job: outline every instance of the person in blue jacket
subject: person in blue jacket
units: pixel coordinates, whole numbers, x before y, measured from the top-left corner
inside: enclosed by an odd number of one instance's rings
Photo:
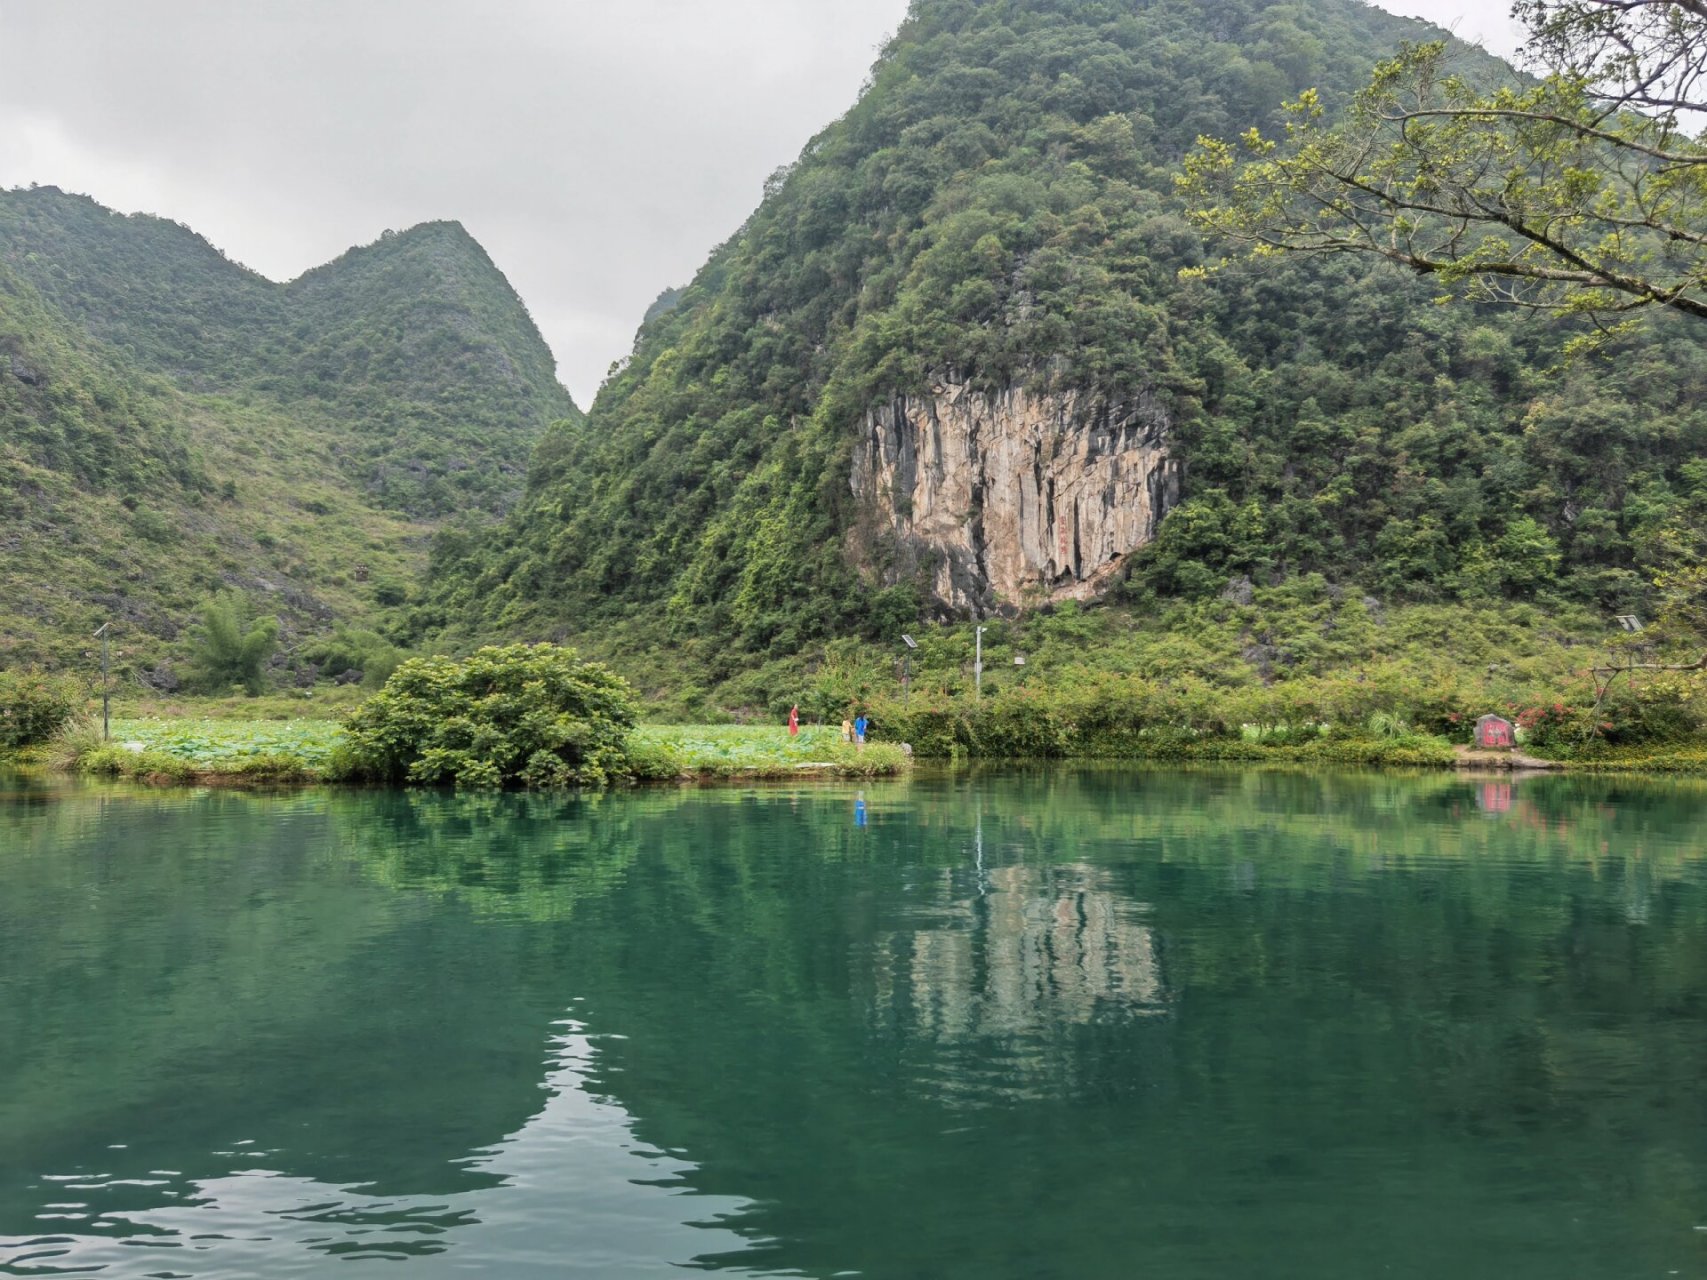
[[[868,728],[870,723],[863,711],[854,722],[854,735],[855,743],[862,748],[865,744]]]

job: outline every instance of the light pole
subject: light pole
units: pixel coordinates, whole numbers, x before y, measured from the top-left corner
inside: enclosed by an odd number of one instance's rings
[[[110,741],[110,692],[109,669],[109,650],[110,638],[108,634],[112,622],[108,621],[94,635],[102,641],[103,712],[103,741]]]
[[[902,659],[902,672],[903,700],[904,710],[909,704],[909,659],[910,651],[917,649],[917,643],[910,634],[903,633],[901,637],[907,648],[908,652],[904,653]]]
[[[982,659],[982,636],[987,628],[980,625],[975,628],[975,695],[981,699],[981,684],[983,664]]]

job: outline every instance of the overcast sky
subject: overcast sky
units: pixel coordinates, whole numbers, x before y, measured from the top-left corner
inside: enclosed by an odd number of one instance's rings
[[[764,179],[853,103],[878,48],[899,24],[908,0],[0,0],[0,188],[39,183],[88,194],[124,212],[152,212],[188,224],[241,263],[285,280],[387,230],[443,217],[462,221],[516,286],[558,357],[560,377],[585,408],[610,364],[628,352],[639,317],[662,288],[683,283],[756,206]],[[1514,43],[1502,0],[1391,0],[1382,7],[1428,18],[1505,54]]]

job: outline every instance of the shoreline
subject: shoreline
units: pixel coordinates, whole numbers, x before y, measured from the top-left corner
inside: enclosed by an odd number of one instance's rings
[[[627,776],[613,781],[614,788],[876,780],[908,776],[915,767],[1024,766],[1047,762],[1158,767],[1202,765],[1449,772],[1500,777],[1540,773],[1707,775],[1707,739],[1617,747],[1597,743],[1553,754],[1544,748],[1481,749],[1440,736],[1413,732],[1385,735],[1324,732],[1303,740],[1204,732],[1169,726],[1137,730],[1070,725],[1029,752],[1022,737],[980,734],[961,724],[950,734],[917,722],[894,727],[926,731],[916,748],[883,739],[855,748],[826,725],[803,726],[794,737],[775,724],[643,725],[633,730]],[[0,753],[0,764],[79,776],[133,780],[147,785],[266,789],[359,785],[340,765],[343,723],[330,717],[281,720],[185,716],[133,717],[114,717],[112,740],[103,741],[84,724],[52,743]]]
[[[898,765],[827,761],[687,767],[677,772],[638,776],[613,784],[609,790],[630,791],[654,787],[701,787],[790,782],[887,782],[907,779],[920,766],[932,771],[1056,765],[1087,766],[1273,768],[1332,771],[1349,769],[1399,773],[1454,773],[1466,777],[1518,778],[1546,776],[1707,776],[1707,747],[1694,744],[1640,751],[1630,749],[1579,759],[1548,759],[1517,751],[1507,754],[1448,747],[1430,759],[1417,759],[1411,749],[1385,753],[1361,745],[1350,751],[1242,744],[1238,750],[1177,750],[1040,757],[987,757],[981,756],[907,757]],[[138,753],[134,763],[117,760],[118,751],[107,750],[91,766],[55,764],[38,750],[0,756],[0,768],[31,774],[128,782],[159,788],[177,787],[259,791],[334,788],[410,790],[415,788],[346,782],[295,759],[258,758],[227,766],[198,767],[184,760],[155,753]]]
[[[220,787],[231,789],[304,789],[316,787],[342,787],[363,790],[414,790],[414,786],[356,782],[336,778],[302,766],[221,769],[188,767],[177,763],[166,767],[153,760],[141,760],[134,769],[59,767],[44,762],[0,757],[0,767],[65,777],[133,782],[151,786]],[[831,763],[815,763],[802,765],[721,769],[703,768],[667,775],[638,776],[613,783],[608,790],[628,790],[654,786],[706,786],[755,782],[825,781],[851,782],[895,780],[907,776],[912,767],[859,769]]]

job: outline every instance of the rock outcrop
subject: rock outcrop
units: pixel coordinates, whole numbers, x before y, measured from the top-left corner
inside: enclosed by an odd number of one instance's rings
[[[852,488],[864,506],[860,555],[891,579],[927,577],[938,604],[950,610],[983,613],[1057,600],[1093,598],[1107,586],[1129,553],[1147,543],[1179,493],[1179,470],[1166,448],[1170,420],[1164,407],[1148,396],[1121,403],[1093,402],[1076,394],[1036,395],[1017,388],[992,397],[946,382],[924,397],[900,397],[868,414],[853,465]]]

